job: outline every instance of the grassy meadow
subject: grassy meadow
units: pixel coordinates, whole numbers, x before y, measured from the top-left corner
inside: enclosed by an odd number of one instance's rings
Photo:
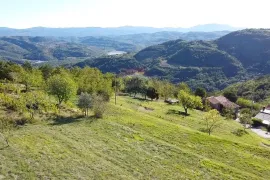
[[[189,110],[190,116],[183,116],[179,111],[185,111],[178,105],[168,105],[161,101],[155,102],[138,100],[130,97],[118,97],[116,106],[112,99],[107,111],[102,119],[97,119],[93,117],[83,118],[67,118],[42,120],[32,124],[28,124],[11,132],[9,137],[10,147],[4,148],[4,141],[0,138],[0,179],[270,179],[270,141],[261,138],[250,131],[242,136],[238,136],[233,133],[243,126],[232,120],[224,120],[223,124],[210,136],[200,130],[204,128],[203,119],[203,112],[195,110]]]

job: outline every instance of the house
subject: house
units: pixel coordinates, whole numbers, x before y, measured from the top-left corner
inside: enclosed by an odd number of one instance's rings
[[[174,104],[179,103],[179,100],[175,99],[167,99],[163,102],[165,102],[169,104]]]
[[[262,110],[254,117],[263,121],[261,122],[266,125],[270,125],[270,109],[268,109],[264,107],[263,110]]]
[[[232,102],[225,97],[223,96],[218,96],[216,97],[212,96],[205,99],[209,102],[209,103],[212,108],[216,109],[221,112],[224,108],[227,109],[233,109],[236,115],[238,113],[240,106]]]

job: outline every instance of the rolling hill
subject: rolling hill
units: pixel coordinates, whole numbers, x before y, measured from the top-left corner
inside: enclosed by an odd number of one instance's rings
[[[0,58],[5,60],[9,60],[19,62],[23,60],[40,61],[50,61],[70,59],[96,57],[105,52],[95,47],[88,46],[80,44],[75,43],[71,43],[53,38],[47,37],[25,37],[21,36],[19,37],[0,37]]]
[[[240,81],[247,80],[251,78],[270,73],[270,30],[262,29],[247,29],[244,30],[233,32],[216,40],[210,41],[185,41],[180,39],[166,42],[161,44],[148,47],[135,54],[134,57],[141,65],[145,67],[145,75],[150,76],[155,76],[168,79],[174,82],[186,81],[194,88],[200,86],[204,87],[209,91],[226,88],[230,84]],[[96,66],[105,72],[107,72],[109,68],[103,69],[101,65],[100,66]],[[113,61],[115,68],[117,61]],[[97,59],[92,61],[92,62],[100,60],[101,58]],[[107,62],[107,68],[109,65]],[[114,57],[109,58],[114,59]]]

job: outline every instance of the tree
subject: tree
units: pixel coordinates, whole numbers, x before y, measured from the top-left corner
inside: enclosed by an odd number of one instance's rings
[[[248,113],[245,113],[241,114],[239,120],[240,120],[240,124],[241,122],[245,131],[252,123],[252,118],[250,114]]]
[[[47,85],[48,93],[56,97],[58,101],[58,107],[59,109],[63,101],[68,101],[71,97],[75,96],[77,91],[77,87],[75,83],[67,74],[63,73],[62,74],[58,74],[53,76],[48,79]]]
[[[47,80],[52,74],[54,69],[51,65],[47,64],[43,64],[45,65],[41,65],[39,68],[39,69],[42,73],[44,79]]]
[[[31,87],[35,86],[38,87],[42,85],[44,81],[43,82],[43,77],[41,71],[40,71],[37,69],[33,69],[30,71],[26,71],[26,70],[21,72],[20,77],[21,75],[21,83],[25,85],[25,91],[27,92],[29,91]]]
[[[81,93],[80,97],[79,95],[78,103],[78,107],[82,109],[84,112],[85,116],[88,116],[89,107],[90,109],[92,106],[92,98],[90,94],[86,93]]]
[[[108,73],[106,74],[101,74],[103,73],[99,70],[95,68],[86,67],[82,69],[81,70],[77,68],[72,69],[72,75],[73,73],[75,79],[78,84],[78,93],[85,92],[92,95],[93,94],[100,92],[107,94],[107,96],[110,96],[112,94],[113,90],[112,83],[114,79],[114,78],[113,74]]]
[[[191,90],[187,84],[183,82],[180,83],[180,85],[179,83],[177,87],[179,91],[182,90],[188,93],[192,92],[191,91]]]
[[[235,93],[232,91],[225,91],[223,94],[227,99],[235,103],[236,102],[238,98],[236,94],[237,93]]]
[[[93,95],[93,107],[92,107],[94,114],[96,118],[102,118],[104,113],[105,113],[107,106],[107,104],[103,97],[99,95]]]
[[[205,98],[206,96],[206,90],[203,88],[197,88],[195,91],[195,95],[198,96],[202,97],[200,98]]]
[[[136,94],[141,93],[141,92],[146,93],[145,88],[146,90],[146,80],[140,77],[132,77],[131,79],[127,79],[126,82],[125,87],[126,85],[126,91],[131,94],[132,93],[134,93],[134,96],[135,98]]]
[[[184,90],[180,90],[178,94],[178,97],[179,101],[182,105],[185,111],[185,114],[188,115],[188,109],[193,108],[201,108],[203,107],[201,98],[197,96],[192,95],[187,92]]]
[[[22,64],[22,68],[26,71],[32,71],[33,70],[33,66],[32,65],[29,61],[25,61],[23,65]]]
[[[212,132],[217,128],[221,126],[222,122],[222,118],[219,113],[216,109],[214,109],[210,110],[211,111],[205,113],[203,117],[203,120],[206,127],[206,129],[205,129],[210,136]]]
[[[156,90],[155,88],[151,87],[150,86],[147,90],[147,94],[146,92],[147,98],[148,96],[151,100],[155,99],[159,99],[159,95]]]

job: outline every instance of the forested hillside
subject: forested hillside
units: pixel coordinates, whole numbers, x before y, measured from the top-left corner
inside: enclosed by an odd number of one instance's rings
[[[186,81],[194,88],[198,86],[202,86],[211,91],[224,88],[233,83],[240,81],[244,81],[254,77],[269,73],[270,56],[269,52],[270,46],[270,31],[263,29],[248,29],[231,33],[214,41],[189,41],[179,40],[169,41],[161,44],[148,47],[135,54],[134,57],[144,68],[145,75],[150,76],[155,76],[168,79],[174,82]],[[101,65],[96,66],[102,70],[107,73],[109,68],[103,69]],[[115,68],[117,61],[110,61],[114,63]],[[101,58],[92,61],[92,62],[100,60]],[[138,64],[138,67],[134,67],[134,69],[141,67]],[[106,66],[109,67],[108,62]],[[114,57],[109,58],[114,59]],[[123,69],[128,69],[124,67]]]
[[[266,76],[264,76],[243,82],[237,83],[226,88],[224,91],[227,91],[234,92],[237,96],[242,97],[253,100],[253,101],[258,102],[265,102],[266,104],[269,103],[270,97],[270,76],[268,75]]]

